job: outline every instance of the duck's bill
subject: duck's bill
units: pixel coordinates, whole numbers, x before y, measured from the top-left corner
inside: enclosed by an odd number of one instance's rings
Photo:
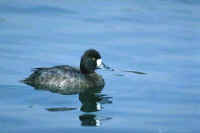
[[[98,59],[97,62],[97,69],[110,69],[110,67],[106,65],[102,62],[102,59]]]
[[[103,63],[101,65],[96,68],[100,69],[111,69],[111,68]]]

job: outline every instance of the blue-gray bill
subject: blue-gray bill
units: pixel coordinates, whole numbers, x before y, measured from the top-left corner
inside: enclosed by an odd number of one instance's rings
[[[102,62],[98,67],[97,65],[97,69],[100,69],[111,70],[113,71],[115,71],[111,69],[113,68],[110,68],[110,67],[106,65]]]

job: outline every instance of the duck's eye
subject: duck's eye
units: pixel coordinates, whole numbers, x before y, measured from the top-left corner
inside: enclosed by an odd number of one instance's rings
[[[91,59],[94,61],[97,59],[94,57]]]

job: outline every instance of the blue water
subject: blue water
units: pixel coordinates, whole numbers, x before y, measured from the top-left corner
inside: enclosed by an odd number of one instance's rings
[[[30,0],[1,0],[0,5],[0,86],[1,91],[0,96],[0,128],[3,133],[20,133],[67,132],[111,132],[122,133],[126,132],[149,133],[192,133],[200,131],[200,81],[199,77],[200,55],[199,49],[200,19],[200,1],[196,0],[142,0],[138,1],[134,0],[128,0],[124,1],[118,0],[101,0],[103,1],[91,0],[84,1],[47,0],[40,1]],[[57,65],[68,64],[74,66],[79,66],[80,58],[84,51],[89,48],[94,48],[100,51],[104,62],[108,65],[114,68],[126,70],[133,70],[147,73],[147,75],[104,71],[98,70],[98,73],[104,77],[106,84],[101,93],[95,98],[100,98],[102,101],[96,101],[90,97],[92,99],[80,101],[80,95],[63,95],[46,91],[41,91],[37,90],[32,87],[18,82],[31,74],[31,69],[35,67],[45,67]],[[99,110],[92,110],[93,106],[98,106]]]

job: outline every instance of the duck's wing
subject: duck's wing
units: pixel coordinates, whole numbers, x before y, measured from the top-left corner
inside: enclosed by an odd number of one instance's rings
[[[47,90],[63,94],[75,94],[80,92],[81,91],[80,86],[81,85],[84,83],[85,83],[85,78],[82,74],[81,76],[79,69],[66,65],[62,65],[64,66],[56,66],[48,68],[43,68],[45,67],[39,68],[35,68],[33,69],[33,73],[27,78],[24,80],[22,81],[25,83],[32,86],[37,89]]]
[[[45,84],[49,82],[49,83],[56,82],[54,83],[59,82],[60,82],[64,80],[64,79],[67,80],[72,80],[74,76],[80,73],[81,72],[77,69],[73,67],[67,65],[64,65],[60,66],[56,66],[47,68],[47,67],[34,68],[32,69],[33,73],[27,78],[23,81],[25,82],[31,84],[29,83],[34,84]]]

